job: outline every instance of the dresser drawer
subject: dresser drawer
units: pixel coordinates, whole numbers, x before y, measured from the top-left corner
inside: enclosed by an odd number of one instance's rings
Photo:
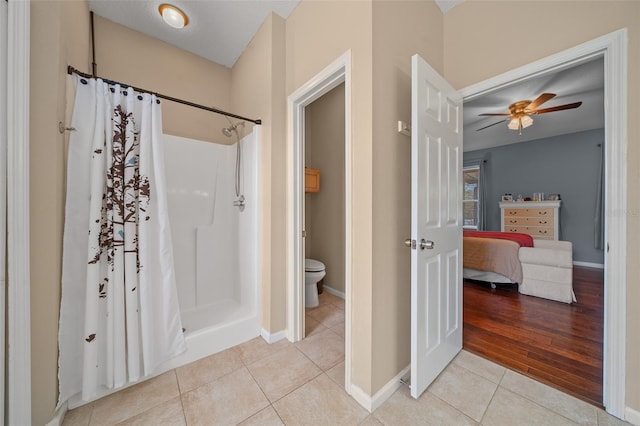
[[[536,238],[541,237],[548,237],[552,239],[554,238],[554,230],[553,226],[549,227],[527,226],[509,226],[505,225],[504,232],[508,232],[521,233],[528,234]]]
[[[546,208],[532,209],[526,208],[528,209],[505,209],[504,214],[505,218],[510,217],[553,217],[554,212],[554,208]]]
[[[505,226],[543,226],[547,225],[552,226],[553,224],[553,217],[528,217],[516,216],[506,217],[505,215],[504,222]]]

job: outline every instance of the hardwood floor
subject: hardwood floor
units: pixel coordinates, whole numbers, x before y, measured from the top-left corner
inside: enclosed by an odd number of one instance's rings
[[[603,270],[583,267],[574,267],[574,290],[578,302],[570,305],[518,293],[516,285],[500,286],[493,291],[488,283],[464,280],[464,320],[463,345],[465,349],[568,393],[602,408],[603,395],[602,386],[604,302]]]

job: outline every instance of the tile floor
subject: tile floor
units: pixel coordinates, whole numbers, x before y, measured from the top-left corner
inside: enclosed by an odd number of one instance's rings
[[[261,337],[163,374],[157,377],[68,412],[64,420],[64,425],[335,425],[610,425],[626,424],[597,408],[463,350],[418,400],[411,399],[407,386],[401,387],[379,408],[370,414],[344,392],[344,301],[325,292],[320,297],[321,303],[318,308],[307,310],[306,323],[307,339],[293,345],[285,339],[269,346]]]

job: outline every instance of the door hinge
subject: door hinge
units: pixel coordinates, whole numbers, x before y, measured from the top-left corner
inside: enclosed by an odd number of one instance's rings
[[[306,230],[302,230],[302,238],[306,238],[307,235]]]

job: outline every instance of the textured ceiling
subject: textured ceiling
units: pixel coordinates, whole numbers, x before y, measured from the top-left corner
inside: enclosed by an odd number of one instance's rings
[[[89,7],[95,14],[176,46],[215,62],[231,68],[249,43],[268,14],[272,11],[286,19],[297,5],[300,0],[173,0],[169,1],[155,0],[146,1],[136,0],[89,0]],[[163,22],[157,7],[163,3],[171,3],[185,12],[189,19],[189,23],[185,28],[178,30],[170,27]]]

